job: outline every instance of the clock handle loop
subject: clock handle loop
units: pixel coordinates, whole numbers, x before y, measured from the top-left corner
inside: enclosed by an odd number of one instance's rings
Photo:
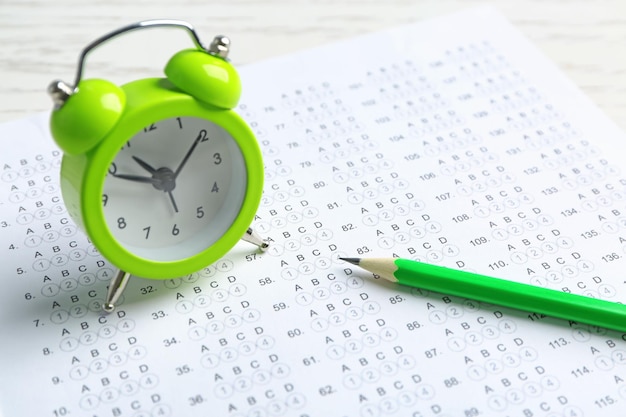
[[[49,86],[49,91],[55,103],[55,107],[60,107],[71,95],[77,91],[78,86],[82,79],[87,55],[96,48],[112,39],[129,32],[147,28],[162,27],[180,28],[186,31],[189,35],[195,47],[199,50],[221,58],[226,59],[228,54],[229,40],[225,37],[216,37],[208,48],[204,46],[193,26],[187,22],[181,20],[169,19],[152,19],[133,23],[108,33],[93,41],[86,46],[82,51],[79,57],[74,83],[70,85],[61,81],[55,81]]]
[[[185,21],[164,19],[142,21],[128,25],[106,34],[88,44],[82,51],[79,57],[75,80],[73,86],[57,79],[47,87],[54,104],[50,126],[52,135],[59,147],[65,152],[71,154],[81,154],[86,152],[102,140],[118,122],[124,110],[126,102],[125,92],[120,87],[109,81],[100,79],[82,79],[87,56],[91,52],[104,43],[123,34],[137,30],[156,27],[169,27],[183,29],[189,34],[195,47],[192,51],[226,64],[230,43],[227,37],[216,37],[208,48],[203,45],[193,27]]]

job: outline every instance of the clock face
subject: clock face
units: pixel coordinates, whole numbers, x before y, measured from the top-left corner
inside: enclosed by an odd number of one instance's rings
[[[130,139],[122,148],[110,166],[104,183],[102,199],[105,221],[113,236],[129,251],[143,258],[158,261],[176,261],[195,255],[215,243],[228,229],[239,213],[246,193],[247,173],[241,150],[226,130],[208,120],[192,117],[180,117],[163,120],[146,127]]]

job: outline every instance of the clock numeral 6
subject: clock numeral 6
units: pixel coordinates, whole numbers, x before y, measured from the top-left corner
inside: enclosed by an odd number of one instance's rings
[[[176,224],[174,224],[172,231],[172,235],[175,236],[176,236],[180,233],[180,229],[178,228]]]

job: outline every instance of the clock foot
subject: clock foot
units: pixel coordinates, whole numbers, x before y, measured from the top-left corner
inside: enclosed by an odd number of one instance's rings
[[[118,271],[110,283],[106,299],[103,305],[103,310],[108,313],[111,313],[115,309],[115,305],[121,296],[130,278],[130,273],[120,270]]]
[[[246,232],[241,239],[252,244],[259,247],[264,253],[269,246],[269,243],[263,239],[250,227],[249,227]]]

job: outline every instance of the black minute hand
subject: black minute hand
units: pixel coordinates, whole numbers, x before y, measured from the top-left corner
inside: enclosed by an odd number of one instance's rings
[[[186,163],[198,144],[203,137],[203,136],[200,132],[197,137],[194,141],[191,147],[186,154],[180,164],[176,170],[174,174],[174,178],[178,178],[177,177]]]

